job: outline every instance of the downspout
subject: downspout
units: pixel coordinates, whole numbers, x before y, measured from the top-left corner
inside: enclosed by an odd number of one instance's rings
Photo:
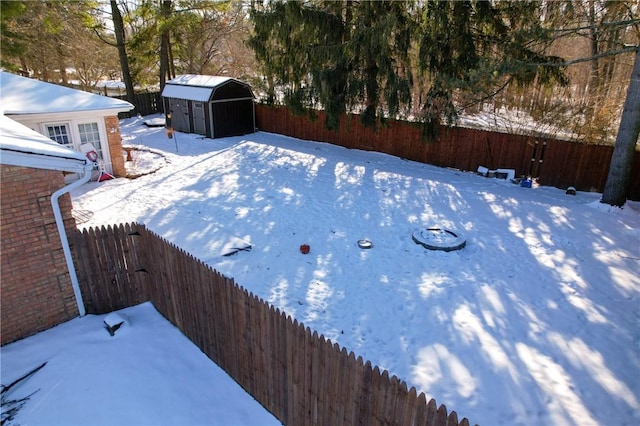
[[[59,199],[63,194],[67,193],[76,188],[89,181],[91,177],[93,166],[91,162],[86,162],[85,165],[84,175],[79,179],[54,192],[51,196],[51,202],[57,227],[60,237],[64,255],[69,272],[73,290],[76,300],[79,313],[81,317],[86,315],[86,312],[80,289],[79,284],[72,257],[70,247],[63,220],[62,214],[59,203]]]

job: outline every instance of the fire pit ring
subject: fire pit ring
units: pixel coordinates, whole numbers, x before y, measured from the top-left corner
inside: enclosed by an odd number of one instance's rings
[[[460,234],[450,230],[434,226],[435,227],[431,227],[416,229],[412,234],[412,238],[415,243],[421,245],[426,248],[432,250],[438,250],[447,252],[462,249],[466,244],[466,239]]]
[[[369,240],[365,239],[361,239],[357,241],[358,247],[362,249],[370,249],[373,247],[373,243]]]

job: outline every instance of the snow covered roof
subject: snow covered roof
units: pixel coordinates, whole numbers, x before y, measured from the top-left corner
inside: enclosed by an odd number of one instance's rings
[[[0,114],[0,164],[74,172],[83,172],[88,160],[83,154],[65,147],[32,130],[8,117]]]
[[[209,100],[213,91],[213,88],[201,87],[194,87],[186,86],[174,85],[166,84],[161,96],[165,97],[190,100],[200,102],[205,102]]]
[[[114,113],[129,111],[135,107],[130,102],[94,94],[58,85],[16,75],[2,71],[0,71],[0,94],[1,108],[5,114],[37,114],[86,111],[110,110]]]
[[[200,102],[205,102],[213,99],[214,92],[220,87],[232,82],[242,87],[244,92],[248,91],[253,98],[253,95],[248,84],[230,77],[204,75],[184,74],[167,81],[161,96],[168,98],[175,98],[195,101]]]
[[[186,86],[194,86],[215,88],[233,79],[229,77],[217,76],[204,75],[184,74],[185,75],[180,75],[168,81],[167,84],[181,85]]]

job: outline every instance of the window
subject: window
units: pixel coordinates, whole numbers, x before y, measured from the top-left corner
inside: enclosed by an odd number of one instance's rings
[[[59,144],[73,148],[71,138],[70,139],[68,128],[66,124],[58,124],[56,125],[51,125],[47,126],[47,131],[50,138]]]
[[[104,159],[101,145],[100,140],[100,135],[97,123],[86,123],[84,124],[79,124],[78,127],[80,138],[81,144],[87,143],[91,143],[95,147],[97,152],[100,159]]]

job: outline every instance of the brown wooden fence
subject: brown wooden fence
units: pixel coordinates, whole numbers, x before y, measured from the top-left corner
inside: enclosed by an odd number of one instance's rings
[[[301,139],[327,142],[349,148],[377,151],[412,160],[444,167],[449,167],[467,171],[476,171],[478,167],[515,169],[517,176],[533,176],[541,184],[565,189],[573,185],[577,190],[603,192],[613,150],[613,146],[588,144],[548,138],[500,133],[475,129],[454,127],[442,127],[437,141],[427,142],[422,139],[422,130],[419,124],[389,119],[386,126],[375,131],[362,125],[358,115],[342,116],[340,131],[328,131],[324,125],[325,117],[323,111],[315,111],[317,118],[313,121],[307,116],[295,116],[287,108],[256,105],[256,122],[260,130],[281,134]],[[640,200],[640,152],[636,150],[632,171],[632,177],[628,195],[629,199]]]
[[[315,111],[316,119],[312,120],[307,116],[295,116],[286,107],[276,107],[256,104],[256,124],[260,130],[308,140],[327,142],[345,147],[375,151],[429,164],[469,171],[476,171],[478,167],[514,169],[517,176],[530,176],[538,179],[539,184],[565,189],[571,185],[580,191],[603,192],[614,147],[607,145],[588,144],[550,138],[519,135],[457,127],[441,127],[440,136],[436,142],[425,142],[422,137],[422,130],[420,124],[403,121],[387,120],[387,126],[376,131],[362,126],[358,115],[342,116],[340,130],[336,132],[327,130],[324,125],[324,111]],[[127,118],[135,114],[148,115],[164,111],[160,92],[135,95],[135,111],[119,114],[119,118]],[[627,198],[640,202],[640,151],[636,150],[631,173],[631,178]]]
[[[285,425],[469,425],[467,418],[458,421],[455,411],[448,414],[445,405],[438,407],[434,399],[427,402],[424,393],[417,394],[416,388],[407,389],[406,383],[338,346],[247,291],[187,253],[138,224],[78,231],[72,235],[73,249],[83,296],[88,313],[101,314],[148,301],[271,413]]]
[[[144,93],[135,93],[133,102],[132,102],[135,107],[133,111],[123,112],[118,114],[119,119],[129,118],[135,115],[139,114],[143,116],[164,112],[163,104],[160,92],[146,92]],[[123,100],[128,100],[126,96],[115,96],[115,98]]]

